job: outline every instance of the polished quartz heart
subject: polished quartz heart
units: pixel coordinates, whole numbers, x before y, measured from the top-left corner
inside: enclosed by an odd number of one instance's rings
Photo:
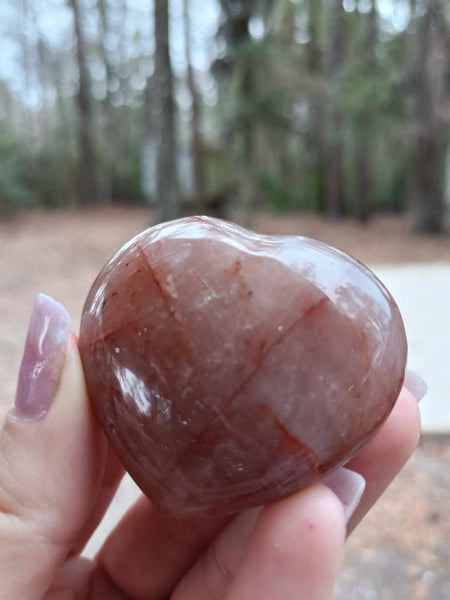
[[[370,438],[391,411],[403,382],[407,348],[401,315],[392,297],[371,271],[351,257],[323,243],[300,237],[259,235],[218,219],[194,216],[153,227],[134,238],[115,255],[98,276],[87,298],[81,323],[80,346],[89,394],[99,419],[125,467],[145,493],[164,510],[174,515],[230,513],[279,498],[315,482],[330,470],[346,462]]]

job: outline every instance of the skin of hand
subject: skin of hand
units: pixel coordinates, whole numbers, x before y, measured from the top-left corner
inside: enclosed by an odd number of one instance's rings
[[[79,555],[97,526],[114,496],[123,474],[123,470],[95,419],[87,395],[76,339],[70,332],[70,318],[62,306],[46,296],[39,295],[33,312],[20,373],[15,406],[5,418],[0,435],[0,597],[5,600],[255,600],[292,599],[331,600],[335,581],[343,558],[345,538],[356,526],[407,461],[416,446],[420,433],[420,421],[417,402],[426,390],[414,377],[408,388],[404,387],[390,416],[371,441],[346,466],[320,483],[264,507],[248,510],[234,517],[171,519],[158,513],[149,500],[141,497],[112,532],[94,561]]]

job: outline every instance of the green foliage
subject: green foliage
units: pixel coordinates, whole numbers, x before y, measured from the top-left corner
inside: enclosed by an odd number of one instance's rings
[[[20,148],[15,138],[6,127],[5,124],[0,122],[0,213],[7,214],[15,210],[33,205],[36,202],[30,190],[24,183],[23,177],[25,172],[26,162],[20,153]]]
[[[206,196],[213,197],[232,189],[238,185],[239,179],[237,171],[232,169],[230,163],[227,159],[226,155],[219,149],[208,148],[204,154],[207,185]]]
[[[130,204],[143,204],[145,200],[142,191],[142,175],[141,170],[142,166],[141,155],[141,148],[139,144],[134,144],[119,154],[114,163],[112,186],[112,197],[113,201]]]
[[[30,151],[25,157],[25,171],[23,175],[23,180],[28,189],[33,191],[34,198],[37,205],[50,208],[64,207],[69,204],[72,187],[72,183],[74,179],[76,166],[74,158],[64,154],[58,153],[58,148],[47,144]]]
[[[259,177],[257,182],[258,190],[264,195],[265,203],[268,209],[276,212],[287,211],[291,211],[298,208],[297,203],[297,199],[292,189],[284,184],[280,180],[273,177],[266,173]]]
[[[411,141],[418,126],[411,107],[415,100],[412,72],[419,48],[420,15],[416,16],[413,28],[397,30],[378,15],[374,53],[367,51],[369,16],[356,10],[342,13],[345,43],[343,65],[331,77],[328,63],[332,37],[332,3],[321,0],[257,0],[242,3],[223,3],[229,7],[228,16],[223,9],[215,36],[220,50],[210,69],[216,84],[216,104],[204,103],[203,114],[205,137],[203,144],[208,196],[212,196],[233,190],[238,197],[253,196],[253,206],[277,210],[320,211],[327,174],[323,167],[326,146],[338,141],[343,149],[345,196],[351,212],[357,213],[357,157],[362,144],[369,148],[370,194],[374,211],[402,210],[405,206],[410,171]],[[47,87],[58,96],[40,109],[25,108],[0,80],[0,127],[0,212],[33,206],[59,207],[76,204],[80,160],[78,132],[76,55],[62,47],[42,53],[44,64],[34,64],[28,49],[36,89]],[[149,132],[149,118],[152,99],[150,40],[124,26],[127,15],[133,17],[127,4],[104,1],[109,36],[105,43],[102,30],[90,30],[87,46],[96,159],[95,179],[101,188],[109,175],[113,202],[142,203],[142,145]],[[187,147],[189,132],[183,74],[178,70],[175,85],[181,146]],[[83,23],[95,22],[97,3],[82,3]],[[337,127],[329,127],[329,113],[337,109],[341,115]],[[24,124],[30,116],[41,135],[24,131]],[[195,51],[208,55],[212,40],[203,40],[204,48]],[[193,18],[198,18],[202,3],[192,3]],[[101,88],[110,85],[107,97],[102,96]],[[57,64],[71,65],[63,73]],[[204,75],[196,74],[197,82],[204,81]]]

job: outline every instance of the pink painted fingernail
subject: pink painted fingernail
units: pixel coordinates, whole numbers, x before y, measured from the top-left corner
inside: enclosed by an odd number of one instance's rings
[[[404,382],[404,385],[409,392],[413,395],[417,402],[420,402],[427,392],[428,390],[428,386],[424,380],[418,375],[414,372],[408,369],[407,369]]]
[[[16,421],[36,421],[42,419],[48,411],[51,405],[57,389],[64,361],[70,326],[70,318],[65,308],[59,303],[44,294],[39,294],[36,299],[31,318],[21,365],[16,395],[15,407],[9,412],[9,419]]]
[[[323,478],[320,482],[332,490],[343,504],[347,524],[359,503],[365,489],[366,483],[363,476],[351,470],[344,468],[339,468]]]

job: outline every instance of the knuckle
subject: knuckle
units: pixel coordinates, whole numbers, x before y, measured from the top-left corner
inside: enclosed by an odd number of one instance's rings
[[[233,579],[233,574],[225,559],[221,555],[219,545],[214,542],[203,557],[203,568],[205,587],[211,600],[223,600],[230,586]]]

